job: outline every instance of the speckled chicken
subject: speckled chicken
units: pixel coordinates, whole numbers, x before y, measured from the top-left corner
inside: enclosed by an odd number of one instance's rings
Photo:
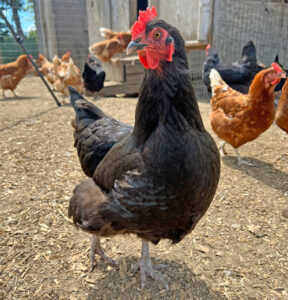
[[[184,41],[177,29],[164,21],[156,19],[157,13],[153,6],[140,14],[132,29],[132,40],[126,50],[128,54],[137,51],[141,62],[147,70],[141,85],[135,117],[135,124],[133,128],[107,116],[94,105],[85,100],[79,95],[75,97],[76,91],[71,92],[72,103],[76,113],[75,126],[75,142],[82,167],[86,174],[92,178],[81,182],[75,189],[69,205],[69,216],[72,217],[76,226],[94,235],[92,247],[100,256],[111,263],[111,259],[105,256],[100,244],[99,236],[109,236],[128,233],[135,234],[142,239],[142,248],[141,257],[135,269],[140,269],[142,287],[144,287],[147,276],[163,283],[167,289],[168,284],[154,268],[149,255],[149,242],[156,244],[162,239],[169,239],[174,244],[180,242],[196,225],[206,212],[215,194],[220,174],[220,159],[218,150],[214,141],[204,127],[192,85],[187,60]]]

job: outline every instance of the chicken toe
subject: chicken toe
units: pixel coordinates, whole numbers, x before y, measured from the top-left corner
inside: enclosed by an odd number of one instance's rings
[[[169,287],[168,283],[159,273],[155,272],[154,268],[155,269],[168,267],[164,265],[158,265],[153,266],[150,256],[149,251],[149,243],[146,241],[142,240],[142,248],[141,257],[138,263],[133,267],[133,271],[140,269],[141,282],[142,290],[145,286],[147,275],[156,281],[161,282],[168,291]]]
[[[105,254],[101,246],[99,237],[96,235],[92,235],[91,238],[91,243],[90,262],[90,271],[92,272],[95,266],[95,253],[97,253],[100,257],[102,259],[106,261],[107,261],[108,264],[112,266],[116,266],[118,263],[111,258],[105,255]]]
[[[238,149],[234,149],[237,157],[237,161],[239,166],[243,165],[252,166],[256,166],[252,163],[242,159],[240,156]]]

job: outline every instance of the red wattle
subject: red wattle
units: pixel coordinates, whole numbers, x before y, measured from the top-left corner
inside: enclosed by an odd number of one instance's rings
[[[148,63],[146,59],[147,58],[143,56],[139,54],[138,54],[140,62],[141,62],[143,66],[147,69],[149,68]]]

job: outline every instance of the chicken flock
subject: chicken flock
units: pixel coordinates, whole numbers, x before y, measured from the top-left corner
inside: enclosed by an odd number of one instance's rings
[[[239,147],[255,139],[270,127],[274,120],[281,129],[288,132],[288,83],[285,72],[279,63],[277,56],[269,68],[257,62],[255,44],[250,40],[243,48],[241,58],[230,65],[222,63],[216,51],[209,44],[206,49],[206,59],[203,65],[202,74],[203,81],[211,95],[211,106],[210,123],[215,134],[223,141],[218,149],[215,142],[204,127],[192,85],[183,38],[177,29],[163,20],[157,19],[157,10],[153,7],[139,12],[138,19],[131,28],[131,32],[115,32],[105,28],[99,28],[105,40],[92,45],[89,49],[90,53],[82,74],[74,63],[69,51],[60,58],[56,55],[51,63],[42,53],[38,58],[39,70],[62,96],[65,104],[65,96],[70,94],[70,101],[76,115],[72,122],[74,130],[74,143],[83,172],[88,178],[79,183],[75,188],[69,203],[68,215],[72,218],[75,226],[91,234],[91,251],[90,256],[91,272],[95,266],[95,253],[110,264],[117,265],[116,261],[105,255],[99,238],[123,234],[136,234],[142,241],[142,248],[140,260],[134,267],[135,271],[140,270],[141,286],[145,286],[147,276],[162,283],[168,290],[168,283],[156,269],[151,260],[149,253],[149,242],[156,244],[163,239],[168,239],[174,244],[178,243],[194,229],[209,207],[216,191],[220,175],[220,154],[225,155],[225,144],[231,145],[235,151],[239,165],[252,163],[243,160],[238,151]],[[127,55],[137,52],[140,61],[146,70],[140,89],[135,115],[135,122],[134,126],[123,123],[109,116],[82,96],[84,88],[92,92],[102,90],[106,74],[99,63],[93,57],[105,62],[111,62],[113,55],[125,51]],[[32,68],[26,56],[22,55],[14,62],[0,67],[0,82],[3,92],[7,89],[14,91],[18,83]],[[277,108],[275,109],[274,97],[275,90],[283,90]]]

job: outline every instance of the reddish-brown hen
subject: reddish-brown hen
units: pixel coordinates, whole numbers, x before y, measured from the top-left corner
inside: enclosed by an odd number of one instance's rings
[[[276,124],[283,130],[287,133],[288,133],[288,79],[287,79],[283,87],[282,92],[278,105],[275,118],[276,120]]]
[[[0,65],[0,84],[2,89],[3,97],[4,99],[5,97],[4,91],[7,90],[11,90],[16,98],[17,96],[14,91],[16,88],[18,84],[27,74],[31,69],[32,71],[32,66],[29,60],[26,55],[20,55],[15,62],[8,63],[6,64]]]
[[[106,38],[104,39],[106,40],[98,42],[89,47],[89,49],[90,53],[95,55],[98,59],[104,62],[109,62],[114,55],[118,53],[123,53],[131,40],[131,33],[129,32],[115,32],[109,29],[101,27],[100,30],[102,36]]]
[[[212,128],[219,138],[225,141],[220,146],[221,153],[226,155],[224,147],[227,142],[234,147],[239,165],[244,164],[252,165],[241,159],[237,149],[244,144],[257,138],[262,133],[268,129],[273,122],[275,114],[274,97],[274,91],[275,87],[279,82],[281,78],[286,77],[285,72],[274,62],[271,68],[263,70],[256,75],[249,89],[249,93],[246,95],[236,91],[229,87],[222,79],[218,72],[214,69],[211,71],[210,76],[212,91],[212,96],[211,101],[212,111],[210,116],[210,120]]]
[[[39,70],[47,79],[51,84],[54,84],[55,80],[55,72],[54,65],[53,63],[48,61],[48,60],[44,55],[40,54],[38,54],[38,61],[40,66]]]
[[[69,62],[63,62],[63,56],[61,60],[60,61],[58,57],[59,56],[55,56],[53,60],[55,71],[55,78],[56,76],[55,84],[55,88],[58,92],[62,94],[63,100],[62,98],[62,103],[65,104],[65,95],[68,95],[68,86],[74,87],[78,92],[82,94],[83,93],[84,85],[81,75],[80,69],[74,64],[73,60],[69,56]]]

